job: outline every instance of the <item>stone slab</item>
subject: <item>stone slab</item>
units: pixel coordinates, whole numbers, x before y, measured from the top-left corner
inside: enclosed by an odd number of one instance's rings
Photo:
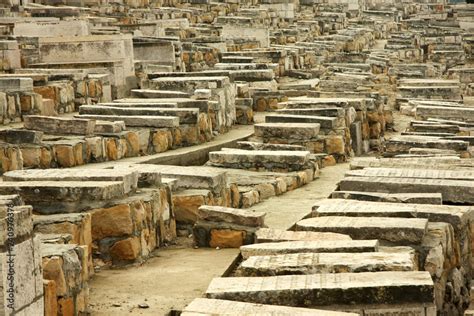
[[[264,226],[264,220],[266,213],[262,212],[256,212],[251,210],[247,210],[231,208],[219,206],[214,206],[202,205],[198,210],[198,218],[202,220],[217,222],[223,222],[232,223],[245,226],[260,227]]]
[[[442,193],[443,202],[470,204],[474,203],[474,181],[459,180],[439,179],[409,178],[381,177],[350,177],[345,177],[345,178],[339,182],[339,186],[340,190],[347,191],[380,192],[415,193]]]
[[[442,193],[403,193],[399,194],[395,193],[391,194],[392,193],[367,192],[353,191],[335,191],[331,193],[331,198],[336,199],[347,199],[364,201],[383,202],[408,203],[429,204],[433,204],[442,205]]]
[[[67,135],[71,134],[76,135],[91,135],[94,133],[95,125],[95,120],[84,119],[56,117],[42,116],[31,115],[29,116],[23,116],[25,129],[41,131],[47,134],[62,135]]]
[[[320,124],[316,123],[260,123],[260,124],[254,124],[255,136],[259,137],[268,138],[295,139],[302,142],[306,140],[316,139],[319,133],[320,129]]]
[[[337,119],[329,117],[321,116],[307,115],[285,114],[270,114],[265,116],[265,122],[270,123],[313,123],[320,124],[321,129],[331,130],[337,127]]]
[[[252,256],[263,256],[296,253],[329,253],[344,252],[348,253],[359,252],[374,252],[378,251],[378,240],[326,240],[322,239],[322,240],[295,241],[260,243],[243,246],[240,249],[242,257],[246,259]]]
[[[350,305],[355,303],[364,304],[398,304],[409,303],[432,304],[434,297],[434,286],[429,272],[410,271],[408,272],[373,272],[351,273],[298,275],[262,277],[238,277],[214,278],[206,291],[206,297],[210,298],[236,300],[256,303],[277,304],[299,307],[315,307],[329,305]]]
[[[296,230],[302,231],[325,232],[332,232],[346,234],[350,235],[353,239],[377,239],[391,242],[402,245],[409,244],[417,244],[421,243],[427,227],[428,220],[415,218],[374,217],[360,217],[338,216],[326,216],[322,217],[304,219],[296,223]]]
[[[461,180],[474,181],[474,170],[446,170],[424,169],[393,168],[366,168],[361,170],[353,170],[346,172],[345,176],[376,177],[406,178],[429,179],[438,179]]]
[[[179,127],[179,117],[175,116],[165,116],[145,115],[141,116],[119,115],[97,115],[83,114],[81,115],[76,115],[75,118],[80,118],[93,120],[112,121],[123,121],[127,127],[145,127],[162,128]]]
[[[267,228],[261,228],[256,231],[255,238],[255,243],[281,242],[288,241],[315,241],[338,240],[343,240],[347,241],[352,239],[350,236],[346,234],[323,232],[296,231],[286,231],[277,229]]]
[[[275,255],[253,256],[248,258],[241,263],[236,271],[236,276],[265,276],[322,273],[365,272],[388,271],[414,271],[418,270],[414,252],[389,252],[329,253],[298,253]]]

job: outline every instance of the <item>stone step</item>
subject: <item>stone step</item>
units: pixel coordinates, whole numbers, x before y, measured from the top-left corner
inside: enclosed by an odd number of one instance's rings
[[[236,316],[249,315],[278,315],[282,316],[286,315],[291,316],[356,316],[360,314],[334,311],[312,309],[273,305],[256,304],[227,300],[196,298],[188,305],[184,309],[181,314],[183,316],[212,315],[216,316],[221,315],[232,315]]]
[[[324,199],[315,203],[312,208],[314,217],[326,216],[375,217],[392,217],[415,218],[425,218],[432,222],[443,222],[450,223],[456,231],[461,230],[463,226],[467,225],[472,209],[470,206],[437,205],[431,204],[398,203],[386,202],[361,201],[338,199]]]
[[[337,126],[337,119],[329,117],[321,116],[298,115],[288,114],[271,114],[265,116],[265,122],[268,123],[314,123],[319,124],[321,129],[334,130]]]
[[[5,130],[0,130],[0,140],[7,143],[14,144],[22,144],[26,143],[33,144],[41,144],[43,137],[43,132],[39,131],[30,130],[16,129],[9,129]]]
[[[418,271],[418,265],[416,261],[414,252],[391,252],[327,253],[297,253],[277,255],[251,256],[241,263],[235,272],[236,276],[267,276],[301,274],[328,273],[359,272],[394,271]]]
[[[124,196],[124,184],[120,181],[22,181],[16,182],[0,182],[0,194],[19,194],[26,203],[34,206],[34,210],[42,214],[64,213],[79,212],[94,208],[102,207],[104,203],[110,200]]]
[[[345,199],[365,201],[382,202],[408,203],[427,204],[442,204],[442,193],[396,193],[392,194],[388,193],[368,192],[352,191],[335,191],[331,193],[331,199]]]
[[[348,253],[361,252],[374,252],[378,251],[378,240],[328,240],[322,239],[321,240],[291,241],[259,243],[251,245],[243,246],[240,249],[242,257],[246,259],[252,256],[263,256],[284,254],[297,253],[329,253],[344,252]]]
[[[115,115],[122,116],[120,115],[131,116],[175,116],[179,117],[180,123],[183,124],[196,124],[198,121],[199,109],[195,108],[148,108],[137,107],[131,108],[123,108],[115,106],[106,106],[88,105],[84,105],[79,108],[79,115]]]
[[[373,177],[384,177],[399,178],[436,179],[463,180],[474,181],[474,171],[468,170],[447,170],[425,169],[415,169],[393,168],[366,168],[361,170],[353,170],[346,172],[345,176]]]
[[[306,151],[267,151],[263,150],[259,151],[235,150],[211,152],[210,151],[208,164],[219,167],[224,167],[240,169],[256,169],[263,168],[267,170],[279,170],[298,171],[310,168],[308,165],[310,158],[310,152]]]
[[[264,220],[266,213],[262,212],[257,212],[249,210],[244,210],[240,209],[217,206],[202,205],[198,210],[198,219],[207,221],[218,222],[222,222],[231,223],[239,225],[256,227],[260,227],[264,226]]]
[[[443,202],[471,204],[474,203],[474,181],[439,179],[406,178],[386,177],[358,177],[350,176],[343,179],[339,184],[339,189],[343,191],[383,192],[412,193],[422,192],[425,193],[435,193],[442,192]]]
[[[277,229],[267,228],[261,228],[256,231],[255,238],[255,243],[271,243],[275,242],[296,241],[316,241],[339,240],[350,241],[351,237],[346,234],[323,232],[296,231],[286,231]]]
[[[255,136],[259,137],[263,137],[265,139],[274,138],[299,140],[299,141],[303,142],[306,140],[317,139],[320,129],[320,124],[316,123],[260,123],[260,124],[254,124]]]
[[[296,275],[261,277],[236,277],[214,278],[206,291],[206,297],[210,298],[236,300],[257,303],[264,303],[273,302],[287,306],[306,307],[312,307],[336,305],[340,309],[357,304],[373,306],[379,304],[389,305],[396,304],[419,304],[423,307],[427,306],[432,307],[434,298],[434,286],[429,272],[422,271],[391,272],[373,272],[325,274]]]
[[[176,116],[166,116],[144,115],[105,115],[98,115],[82,114],[74,116],[77,118],[81,118],[93,120],[112,121],[123,121],[127,127],[144,127],[161,128],[165,128],[178,127],[180,119]]]
[[[95,124],[96,124],[95,120],[86,119],[72,118],[54,117],[46,116],[28,115],[23,117],[24,121],[24,127],[29,130],[41,131],[47,134],[62,135],[84,135],[86,136],[94,134]]]
[[[302,108],[282,109],[275,111],[278,113],[286,114],[303,115],[315,116],[332,117],[344,117],[345,115],[345,110],[341,108],[332,107],[329,107],[325,108]]]
[[[20,170],[10,171],[4,174],[3,175],[3,181],[7,182],[14,181],[46,181],[50,182],[57,181],[119,181],[123,183],[124,191],[125,194],[129,193],[137,188],[138,182],[138,172],[127,170],[94,169],[33,169],[31,170]]]
[[[458,126],[442,124],[416,124],[412,123],[410,126],[410,130],[414,131],[415,132],[422,132],[427,133],[432,132],[436,132],[440,133],[441,132],[455,134],[460,132],[460,128]]]
[[[241,141],[237,142],[237,149],[248,150],[268,150],[272,151],[276,150],[293,151],[304,151],[307,149],[303,146],[298,145],[276,144],[263,143],[245,141]]]
[[[326,216],[322,217],[304,219],[296,223],[296,230],[301,231],[326,232],[332,232],[346,234],[350,235],[353,239],[377,239],[392,242],[400,245],[413,244],[417,244],[421,243],[427,227],[428,220],[424,219],[381,217],[359,217],[337,216]]]
[[[146,99],[136,98],[127,98],[114,100],[112,103],[101,103],[100,105],[114,106],[133,107],[145,107],[184,108],[197,108],[203,113],[207,113],[209,110],[209,100],[199,100],[188,98],[181,98],[177,97],[175,98],[150,98]]]

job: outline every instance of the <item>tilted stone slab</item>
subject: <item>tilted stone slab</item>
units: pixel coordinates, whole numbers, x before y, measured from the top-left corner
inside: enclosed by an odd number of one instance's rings
[[[302,142],[306,140],[316,139],[319,133],[320,129],[320,124],[314,123],[260,123],[260,124],[254,124],[255,136],[259,137],[268,138],[294,139]]]
[[[437,118],[452,120],[458,120],[466,122],[474,122],[474,108],[470,107],[454,107],[432,106],[418,105],[416,108],[416,117],[420,119]]]
[[[88,105],[84,105],[79,108],[79,115],[99,115],[138,116],[174,116],[179,118],[181,124],[196,124],[198,121],[199,109],[195,108],[142,108],[138,107],[130,108],[123,108],[115,106],[106,106]]]
[[[300,170],[307,169],[310,157],[310,153],[307,151],[266,151],[228,150],[227,151],[209,152],[209,164],[217,166],[243,169],[256,168],[265,168],[269,170],[283,168],[288,168],[288,170]]]
[[[374,272],[300,275],[257,277],[236,277],[214,278],[206,291],[206,297],[211,298],[243,301],[256,303],[277,304],[299,307],[314,307],[332,305],[375,304],[403,304],[414,303],[432,305],[434,298],[434,286],[429,272],[409,271],[405,272]]]
[[[386,153],[408,153],[410,149],[414,147],[421,148],[427,148],[448,149],[458,151],[466,151],[469,144],[468,142],[452,140],[447,140],[435,137],[428,137],[406,136],[401,136],[397,137],[394,137],[386,142]]]
[[[428,204],[405,203],[407,204],[384,202],[361,201],[338,199],[324,199],[315,203],[312,208],[314,216],[325,216],[378,217],[392,217],[415,218],[425,218],[432,222],[443,222],[450,223],[456,231],[462,230],[474,216],[474,208],[470,206],[436,205]]]
[[[208,189],[215,193],[219,193],[227,186],[227,175],[226,171],[202,166],[176,166],[166,165],[144,164],[136,164],[128,166],[141,174],[139,175],[144,175],[148,173],[158,173],[165,177],[172,178],[177,180],[177,188],[186,189]]]
[[[332,232],[346,234],[350,235],[354,239],[376,239],[388,241],[400,244],[420,244],[425,233],[428,220],[423,219],[384,217],[360,217],[338,216],[325,216],[321,217],[304,219],[296,223],[296,230],[302,231],[325,232]]]
[[[142,116],[116,115],[97,115],[83,114],[75,116],[77,118],[81,118],[94,120],[111,121],[123,121],[127,127],[143,127],[164,128],[179,127],[179,117],[171,116],[162,116],[146,115]]]
[[[431,204],[435,204],[442,205],[442,193],[396,193],[392,194],[388,193],[368,192],[352,191],[335,191],[331,193],[331,198],[336,199],[347,199],[364,201],[383,202],[406,203]]]
[[[360,315],[355,313],[349,313],[334,311],[312,309],[274,305],[254,304],[250,303],[227,300],[196,298],[190,304],[186,306],[181,314],[182,316],[201,315],[233,315],[237,316],[248,315],[271,315],[306,316],[355,316]]]
[[[23,116],[25,129],[41,131],[47,134],[62,135],[92,135],[94,132],[96,121],[88,119],[66,118],[57,117],[41,116],[32,115],[28,116]]]
[[[265,122],[270,123],[314,123],[319,124],[321,129],[326,129],[331,130],[337,127],[337,119],[335,118],[320,116],[301,115],[287,114],[271,114],[265,116]]]
[[[251,245],[242,246],[240,249],[242,257],[246,259],[252,256],[261,256],[296,253],[329,253],[344,252],[348,253],[361,252],[374,252],[378,251],[378,240],[326,240],[301,241],[274,242],[266,243],[259,243]]]
[[[466,180],[470,181],[474,180],[474,170],[445,170],[423,169],[392,168],[366,168],[362,170],[353,170],[346,172],[346,176],[375,177],[407,178],[432,179]]]
[[[407,252],[377,252],[343,253],[297,253],[277,255],[253,256],[243,261],[236,270],[236,276],[267,276],[280,275],[303,274],[326,273],[361,272],[390,271],[415,271],[419,269],[413,252]]]
[[[47,169],[43,170],[39,169],[33,169],[31,170],[20,170],[10,171],[4,174],[3,175],[3,181],[119,181],[123,182],[124,189],[124,193],[128,193],[137,188],[138,180],[138,172],[130,170],[93,169]]]
[[[264,225],[264,220],[266,213],[262,212],[257,212],[249,210],[238,209],[219,206],[215,206],[201,205],[198,210],[198,218],[202,220],[217,222],[221,222],[232,223],[245,226],[260,227]]]
[[[34,210],[42,214],[80,212],[89,209],[100,207],[106,202],[116,198],[124,197],[124,187],[123,182],[119,181],[51,181],[20,181],[18,182],[0,182],[0,194],[19,194],[26,203],[34,206]]]
[[[346,177],[338,183],[340,190],[347,191],[382,192],[415,193],[413,192],[430,193],[442,193],[443,201],[454,203],[474,203],[474,181],[439,179],[402,178],[386,177]]]
[[[331,233],[300,231],[286,231],[277,229],[265,228],[261,228],[255,232],[255,242],[258,243],[279,242],[290,241],[315,241],[338,240],[342,240],[347,241],[352,239],[349,235],[336,233]]]

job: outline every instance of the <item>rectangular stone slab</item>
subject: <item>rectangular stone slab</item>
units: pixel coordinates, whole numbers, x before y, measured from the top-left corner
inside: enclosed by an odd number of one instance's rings
[[[445,202],[469,204],[474,204],[474,181],[439,179],[400,178],[388,177],[347,177],[339,182],[339,189],[345,191],[384,192],[411,193],[417,192],[426,193],[442,193],[444,203]]]
[[[429,272],[411,271],[407,272],[373,272],[297,275],[261,277],[236,277],[214,278],[206,291],[206,297],[210,298],[236,300],[256,303],[277,304],[299,307],[315,307],[328,305],[377,304],[398,304],[409,303],[432,304],[434,299],[434,286]]]
[[[224,207],[219,206],[215,206],[201,205],[198,210],[198,218],[202,220],[217,222],[221,222],[232,223],[245,226],[260,227],[264,225],[264,220],[266,213],[262,212],[256,212],[251,210],[247,210]]]
[[[289,114],[271,114],[265,116],[265,122],[270,123],[315,123],[320,124],[321,129],[327,129],[331,130],[336,128],[337,123],[337,119],[335,118],[320,116],[301,115]]]
[[[22,129],[9,129],[5,130],[0,130],[0,140],[12,144],[20,144],[24,143],[39,144],[42,142],[43,132],[39,131],[26,130]]]
[[[304,219],[296,223],[296,230],[302,231],[325,232],[332,232],[346,234],[350,235],[354,239],[378,239],[396,243],[401,245],[412,244],[417,244],[421,243],[427,227],[428,220],[415,218],[373,217],[359,217],[337,216],[326,216],[320,217]]]
[[[371,192],[349,191],[335,191],[331,193],[331,199],[347,199],[364,201],[381,202],[409,203],[428,204],[435,204],[442,205],[442,193],[402,193],[398,194],[396,193],[392,194],[388,193]]]
[[[470,107],[454,107],[432,106],[418,105],[416,108],[416,117],[420,119],[437,118],[452,120],[458,120],[466,122],[474,122],[474,108]]]
[[[256,256],[273,255],[295,253],[312,253],[345,252],[349,253],[356,252],[374,252],[378,251],[378,240],[314,240],[312,241],[295,241],[279,242],[259,243],[251,245],[242,246],[240,249],[242,257],[245,259],[251,256]]]
[[[425,218],[432,222],[445,222],[451,224],[456,231],[462,230],[474,217],[474,208],[470,206],[438,205],[429,204],[401,203],[362,201],[338,199],[323,199],[315,203],[312,208],[314,216],[331,216],[372,217],[392,217],[415,218]]]
[[[421,148],[428,148],[449,149],[457,151],[466,151],[469,144],[468,142],[451,140],[442,139],[435,137],[401,136],[390,138],[386,143],[386,152],[391,153],[408,153],[410,149],[414,147]]]
[[[124,187],[123,182],[119,181],[28,181],[21,181],[17,182],[0,182],[0,194],[19,194],[25,202],[27,204],[33,205],[34,210],[42,214],[80,212],[86,210],[101,207],[107,201],[124,196]]]
[[[179,117],[175,116],[162,116],[146,115],[142,116],[116,115],[97,115],[83,114],[81,115],[76,115],[75,118],[81,118],[94,120],[111,121],[123,121],[127,127],[149,127],[160,128],[179,127]]]
[[[276,113],[288,114],[305,115],[323,116],[328,117],[344,117],[345,113],[345,110],[341,108],[337,108],[333,107],[334,108],[326,107],[328,108],[300,109],[297,108],[293,109],[281,109],[276,111]]]
[[[173,98],[150,98],[146,99],[134,98],[129,98],[114,100],[110,106],[113,106],[113,104],[125,104],[129,105],[138,106],[137,104],[142,104],[147,105],[144,107],[166,107],[189,108],[198,108],[200,112],[205,113],[209,112],[209,100],[199,100],[182,97],[175,97]],[[168,106],[162,106],[162,104],[166,104]]]
[[[195,108],[187,108],[183,109],[179,108],[142,108],[138,107],[130,108],[126,108],[107,106],[88,105],[84,105],[79,108],[79,114],[83,115],[115,115],[122,116],[120,115],[131,116],[174,116],[179,118],[181,124],[196,124],[198,120],[199,113],[199,109]]]
[[[360,314],[334,311],[321,310],[304,308],[293,307],[273,305],[255,304],[250,303],[227,300],[196,298],[190,304],[186,306],[181,314],[182,316],[199,315],[232,315],[236,316],[249,315],[266,315],[311,316],[357,316]]]
[[[461,159],[458,157],[448,156],[450,157],[427,157],[405,158],[384,158],[380,159],[374,158],[354,158],[349,165],[351,170],[361,169],[370,167],[377,168],[396,168],[425,169],[430,168],[447,170],[451,169],[466,168],[470,168],[474,167],[474,163],[468,159]]]
[[[423,169],[394,168],[393,168],[366,168],[362,170],[353,170],[346,172],[346,176],[375,177],[407,178],[432,179],[438,179],[461,180],[474,181],[474,170],[445,170]]]
[[[226,151],[209,152],[209,164],[224,167],[239,167],[247,170],[246,164],[251,168],[258,167],[269,167],[266,169],[272,169],[273,167],[282,168],[287,167],[292,170],[300,170],[305,169],[310,157],[310,153],[307,151],[264,151],[230,150]]]
[[[320,124],[314,123],[260,123],[260,124],[254,124],[255,136],[259,137],[268,138],[296,139],[302,141],[314,139],[318,136],[320,129]]]
[[[4,174],[3,175],[3,181],[46,181],[50,182],[55,181],[120,181],[124,183],[124,193],[128,193],[137,188],[138,180],[138,172],[130,170],[92,169],[47,169],[43,170],[39,169],[33,169],[31,170],[20,170],[10,171]]]
[[[236,270],[236,276],[265,276],[280,275],[303,274],[326,273],[361,272],[390,271],[414,271],[418,270],[418,266],[416,262],[414,252],[390,252],[330,253],[298,253],[275,255],[253,256],[243,261]]]
[[[42,116],[31,115],[29,116],[23,116],[25,129],[41,131],[47,134],[62,135],[91,135],[94,133],[95,125],[95,120],[85,119],[56,117]]]
[[[336,233],[330,233],[302,231],[286,231],[277,229],[267,228],[261,228],[256,231],[255,238],[256,243],[278,242],[291,241],[315,241],[338,240],[351,240],[351,237],[348,235]]]

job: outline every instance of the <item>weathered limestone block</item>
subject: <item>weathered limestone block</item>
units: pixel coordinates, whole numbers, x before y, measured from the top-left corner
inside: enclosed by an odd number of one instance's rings
[[[240,225],[258,227],[262,227],[264,224],[264,218],[266,214],[262,212],[257,212],[249,210],[244,210],[224,207],[216,206],[212,206],[202,205],[198,210],[198,215],[199,219],[207,221],[232,223]]]
[[[0,131],[0,140],[7,143],[16,144],[28,143],[35,144],[40,144],[43,136],[43,132],[17,129],[9,129]]]
[[[378,240],[330,240],[329,238],[326,240],[321,238],[321,240],[286,241],[264,243],[259,241],[259,243],[252,245],[242,246],[240,249],[242,257],[246,259],[252,256],[263,256],[284,254],[297,253],[335,253],[341,252],[345,253],[356,252],[374,252],[378,251]]]
[[[442,193],[392,193],[394,194],[386,193],[370,192],[350,191],[335,191],[331,193],[331,198],[336,199],[347,199],[364,201],[381,202],[407,203],[428,204],[433,204],[442,205]]]
[[[262,123],[254,125],[255,132],[255,136],[263,138],[266,143],[273,138],[286,139],[290,140],[292,139],[297,140],[300,142],[317,138],[320,128],[320,124],[314,123]]]
[[[160,128],[175,127],[179,126],[179,117],[175,116],[169,116],[147,115],[109,115],[87,114],[82,114],[74,117],[79,118],[92,120],[113,121],[123,121],[127,127],[145,127]]]
[[[438,179],[461,180],[467,180],[471,181],[474,180],[474,172],[467,170],[457,169],[459,170],[444,170],[422,169],[413,169],[391,168],[366,168],[362,170],[353,170],[346,172],[346,176],[376,177],[406,178],[429,179]]]
[[[343,253],[299,253],[275,255],[252,256],[243,261],[236,270],[236,276],[268,276],[298,274],[329,273],[362,272],[389,271],[415,271],[419,269],[416,261],[414,252],[402,252],[398,253],[394,252],[371,252]]]
[[[388,241],[402,245],[405,244],[419,244],[425,233],[428,220],[424,219],[377,217],[356,217],[334,216],[325,216],[323,217],[311,218],[302,220],[296,223],[296,229],[302,231],[325,232],[333,232],[347,234],[356,239],[376,239]]]
[[[293,241],[312,241],[339,240],[343,240],[348,241],[352,239],[349,235],[345,234],[325,232],[294,231],[285,231],[276,229],[264,228],[260,228],[255,235],[255,242],[258,243],[276,242]]]
[[[29,204],[33,204],[35,211],[41,214],[68,213],[81,211],[93,208],[98,205],[102,205],[107,201],[124,195],[123,188],[123,183],[118,181],[65,181],[61,182],[41,181],[22,181],[18,182],[1,182],[0,189],[1,194],[20,194],[24,201]]]
[[[232,315],[255,314],[267,314],[290,315],[307,316],[305,315],[320,316],[354,316],[358,314],[339,312],[335,312],[324,310],[309,309],[283,306],[273,305],[256,304],[226,300],[199,298],[193,300],[190,304],[186,306],[181,315],[186,316],[205,314],[211,313],[213,315]]]
[[[206,297],[210,298],[236,300],[257,303],[267,303],[299,307],[336,306],[340,309],[346,309],[355,302],[366,305],[367,310],[376,309],[378,304],[408,304],[413,303],[420,307],[429,307],[433,306],[434,295],[433,282],[428,272],[408,271],[410,272],[374,272],[300,275],[261,277],[245,277],[217,278],[213,279],[206,292]],[[383,291],[384,295],[380,295]]]
[[[345,177],[339,184],[339,189],[344,191],[387,192],[410,193],[416,192],[429,193],[435,193],[442,192],[443,202],[462,203],[474,203],[474,184],[472,181],[458,180],[436,179],[380,177]]]
[[[306,115],[284,114],[273,114],[264,116],[267,123],[309,123],[320,124],[320,128],[327,131],[330,130],[335,129],[337,121],[336,118],[322,116]]]
[[[369,168],[397,168],[420,169],[426,169],[428,168],[445,170],[462,167],[470,167],[474,164],[468,160],[462,160],[458,157],[448,156],[450,157],[439,156],[441,157],[429,157],[395,158],[385,158],[381,159],[377,158],[357,158],[352,160],[350,166],[351,170]]]
[[[48,134],[71,135],[69,134],[78,135],[93,135],[95,127],[95,121],[91,120],[70,118],[65,118],[42,116],[33,116],[23,116],[25,129],[42,131]]]
[[[405,136],[400,136],[398,137],[394,137],[386,142],[386,153],[391,154],[408,153],[410,149],[414,147],[421,148],[428,148],[447,149],[454,150],[458,152],[466,151],[469,143],[461,141],[448,140],[442,139],[435,137],[427,137]]]

